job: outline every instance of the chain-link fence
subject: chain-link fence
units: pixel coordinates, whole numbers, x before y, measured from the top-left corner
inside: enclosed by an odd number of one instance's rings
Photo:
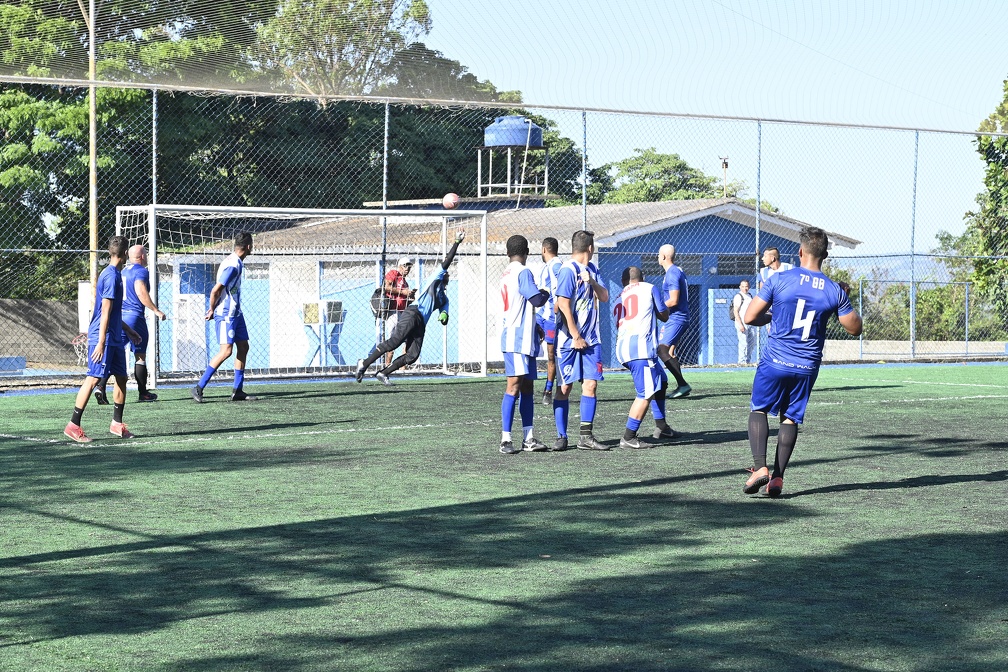
[[[662,277],[656,254],[661,243],[673,243],[690,280],[691,326],[680,349],[684,363],[704,366],[736,363],[736,337],[725,308],[742,279],[755,284],[761,250],[776,246],[783,260],[797,263],[797,234],[804,225],[822,226],[831,233],[830,274],[851,284],[853,301],[865,316],[865,334],[857,340],[836,332],[825,353],[831,361],[1005,356],[1006,316],[997,306],[995,291],[975,278],[977,265],[1005,264],[1004,257],[964,257],[954,236],[984,187],[984,168],[971,135],[649,114],[616,114],[567,109],[414,106],[349,102],[286,101],[273,97],[202,96],[100,88],[97,175],[99,248],[116,229],[116,207],[155,203],[250,208],[438,210],[444,193],[458,193],[464,209],[487,211],[488,269],[476,293],[487,298],[489,361],[495,361],[496,279],[504,265],[503,243],[510,234],[522,233],[537,247],[546,236],[559,239],[563,256],[575,229],[595,231],[599,265],[614,294],[623,266],[639,265],[652,283]],[[3,84],[0,105],[6,138],[0,161],[0,363],[5,382],[51,376],[74,378],[82,371],[74,344],[93,305],[88,286],[88,201],[86,90]],[[412,287],[424,281],[420,271],[438,257],[440,218],[419,213],[400,233],[371,223],[320,226],[310,218],[287,224],[282,253],[268,241],[279,233],[259,229],[246,280],[274,306],[288,304],[295,313],[314,301],[318,312],[260,339],[263,369],[341,372],[371,347],[383,331],[360,296],[342,305],[342,350],[327,349],[323,325],[334,327],[337,295],[355,281],[364,299],[402,256],[414,259]],[[163,372],[196,372],[207,353],[185,354],[174,345],[183,331],[197,344],[200,325],[180,319],[209,291],[210,271],[227,249],[225,230],[206,236],[206,222],[171,223],[155,249],[158,302],[171,318],[161,326],[159,366]],[[452,323],[456,364],[472,360],[463,354],[478,303]],[[520,134],[502,142],[487,133],[503,116],[516,116]],[[314,269],[293,285],[279,283],[295,256]],[[182,268],[201,255],[201,281],[189,282]],[[432,346],[425,363],[436,367],[447,351]],[[603,340],[614,341],[615,325],[603,319]],[[318,343],[313,360],[307,328],[313,325]],[[463,259],[482,252],[474,240],[464,251]],[[286,296],[277,288],[315,285]]]

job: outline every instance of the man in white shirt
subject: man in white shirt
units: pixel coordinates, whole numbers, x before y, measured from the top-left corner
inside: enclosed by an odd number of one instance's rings
[[[752,299],[750,292],[750,284],[748,280],[742,280],[739,285],[739,290],[732,300],[735,327],[738,340],[738,364],[747,365],[751,363],[753,350],[758,336],[758,328],[744,323],[742,319]]]

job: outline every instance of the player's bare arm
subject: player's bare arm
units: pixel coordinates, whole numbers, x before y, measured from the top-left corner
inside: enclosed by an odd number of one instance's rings
[[[607,288],[593,278],[589,278],[589,281],[594,291],[596,298],[603,303],[608,302],[609,298],[609,294]]]
[[[840,323],[849,334],[853,336],[858,336],[862,333],[863,327],[863,323],[861,317],[855,310],[837,319]]]
[[[557,309],[564,317],[565,322],[572,337],[572,347],[579,350],[587,348],[587,343],[578,330],[573,314],[571,306],[571,299],[568,297],[558,296],[556,302]]]
[[[748,307],[743,320],[746,325],[759,326],[763,326],[770,323],[771,315],[767,312],[769,305],[765,300],[757,296],[752,299]]]
[[[123,322],[123,329],[126,335],[134,345],[138,345],[142,339],[139,333],[129,326]]]
[[[218,283],[212,288],[210,296],[210,304],[205,316],[205,320],[209,321],[213,319],[214,312],[216,307],[219,302],[224,290],[224,286]]]
[[[134,289],[137,296],[143,305],[152,311],[162,321],[166,319],[166,314],[160,310],[151,298],[146,285],[143,281],[138,279],[134,283]]]

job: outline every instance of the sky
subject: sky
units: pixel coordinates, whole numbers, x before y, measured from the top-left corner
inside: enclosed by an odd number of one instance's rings
[[[469,0],[428,0],[434,24],[425,42],[502,90],[519,89],[527,105],[567,105],[574,110],[535,110],[557,121],[562,132],[582,145],[581,108],[737,118],[726,120],[588,112],[588,159],[594,165],[623,158],[644,147],[677,154],[709,174],[721,175],[721,156],[729,156],[729,179],[744,181],[749,198],[759,194],[791,217],[860,239],[859,255],[930,251],[939,230],[962,233],[964,216],[983,187],[983,169],[969,133],[1001,103],[1008,64],[1008,3],[985,0],[920,1],[656,0],[623,1],[579,0],[476,2]],[[781,121],[889,127],[877,129],[786,123]]]

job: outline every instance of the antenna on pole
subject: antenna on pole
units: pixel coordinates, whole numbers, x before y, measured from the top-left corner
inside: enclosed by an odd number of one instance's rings
[[[728,160],[728,156],[719,157],[722,162],[722,166],[724,174],[723,190],[723,194],[726,199],[727,197],[727,178]]]

